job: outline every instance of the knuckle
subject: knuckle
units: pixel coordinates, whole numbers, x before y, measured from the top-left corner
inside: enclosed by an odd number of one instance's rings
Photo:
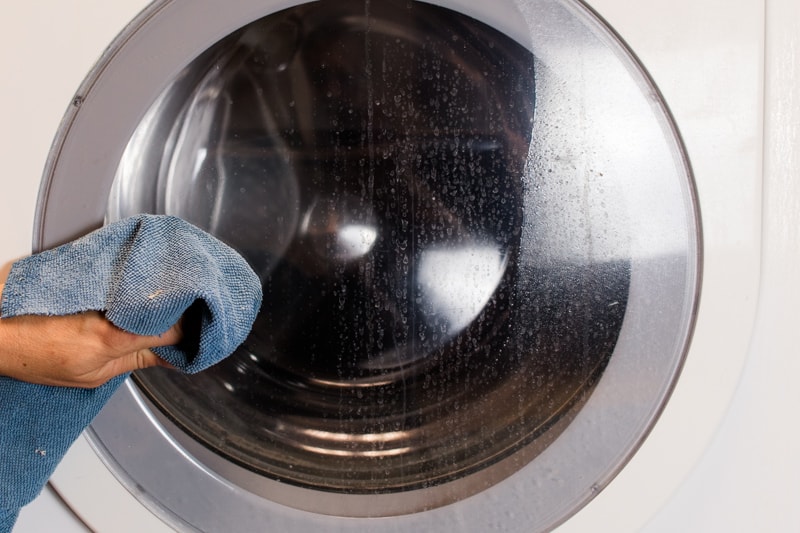
[[[153,359],[152,352],[147,349],[141,349],[136,352],[136,369],[142,369],[147,368],[154,365],[152,359]]]

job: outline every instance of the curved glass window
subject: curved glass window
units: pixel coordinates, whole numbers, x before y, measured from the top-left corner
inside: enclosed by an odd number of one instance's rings
[[[111,220],[142,212],[176,214],[237,248],[262,278],[266,300],[251,335],[234,355],[206,372],[190,377],[159,368],[138,372],[135,380],[153,402],[190,435],[217,454],[262,475],[302,487],[342,493],[384,493],[429,487],[479,471],[526,447],[525,463],[550,444],[588,399],[613,354],[626,312],[631,272],[633,233],[620,183],[580,164],[579,154],[551,154],[559,139],[575,144],[570,132],[560,131],[552,102],[546,102],[549,142],[537,140],[540,102],[539,86],[549,75],[528,47],[461,13],[419,2],[346,1],[307,3],[267,16],[226,37],[194,60],[154,103],[128,145],[111,193],[108,215]]]

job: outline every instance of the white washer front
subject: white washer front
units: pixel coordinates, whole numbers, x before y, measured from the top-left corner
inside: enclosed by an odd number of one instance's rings
[[[790,503],[791,480],[798,471],[797,460],[786,453],[798,437],[776,421],[790,419],[790,401],[766,400],[769,394],[790,389],[789,336],[778,320],[788,320],[792,312],[779,291],[797,296],[797,282],[781,266],[798,259],[797,248],[786,248],[798,219],[797,186],[782,177],[798,155],[781,134],[792,108],[766,109],[773,160],[784,160],[785,168],[774,162],[762,173],[765,56],[769,91],[779,96],[790,83],[793,65],[779,64],[782,43],[795,41],[797,13],[787,2],[768,4],[754,0],[733,7],[723,2],[650,2],[633,5],[618,0],[597,0],[590,5],[622,36],[653,77],[675,119],[686,146],[696,182],[704,233],[703,289],[694,338],[680,379],[665,412],[639,451],[609,486],[561,528],[566,531],[612,530],[708,530],[708,524],[746,531],[746,517],[768,530],[796,530],[799,518]],[[65,105],[72,105],[77,86],[107,43],[144,6],[142,2],[120,2],[109,5],[80,1],[76,7],[23,4],[4,23],[3,69],[14,74],[2,87],[10,116],[2,130],[8,193],[0,249],[7,258],[28,253],[39,176]],[[53,478],[53,486],[94,531],[169,529],[117,482],[84,440],[78,442]],[[743,477],[723,486],[719,495],[704,488],[721,473],[741,468]],[[742,463],[742,452],[763,457],[778,452],[777,468]],[[511,531],[519,527],[513,515],[497,527]],[[770,413],[763,432],[752,428],[768,409]],[[731,401],[743,368],[747,368],[738,397]],[[767,185],[762,230],[762,178]],[[743,509],[751,498],[757,501],[754,514]],[[733,404],[725,424],[712,442],[724,415]],[[493,19],[477,5],[470,13]],[[734,510],[720,518],[730,501],[736,503]],[[769,20],[766,36],[772,47],[765,52],[765,24]],[[20,52],[19,42],[35,45]],[[203,499],[189,490],[183,497]],[[755,413],[750,405],[762,406],[764,411]],[[783,184],[787,197],[774,188]],[[25,512],[18,527],[25,530]],[[103,24],[86,22],[96,16]],[[771,363],[777,372],[765,373]],[[87,153],[86,165],[95,164]],[[762,244],[762,231],[770,232]]]

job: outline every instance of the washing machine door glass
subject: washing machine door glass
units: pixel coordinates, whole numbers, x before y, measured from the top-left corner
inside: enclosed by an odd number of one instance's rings
[[[182,468],[214,472],[207,492],[233,499],[208,521],[244,525],[240,505],[252,516],[278,516],[272,501],[316,513],[344,516],[406,515],[449,504],[460,513],[492,516],[525,501],[525,531],[550,527],[580,507],[611,479],[649,431],[676,380],[691,330],[698,286],[699,230],[690,172],[679,141],[654,86],[617,38],[585,6],[566,0],[508,2],[488,8],[473,2],[275,2],[274,9],[245,0],[231,3],[231,31],[221,32],[206,14],[205,43],[192,53],[164,51],[167,79],[136,89],[148,75],[113,65],[123,56],[136,63],[137,39],[169,34],[169,24],[198,15],[190,4],[158,2],[133,25],[70,115],[41,200],[39,223],[43,245],[92,220],[73,222],[74,212],[57,201],[59,187],[99,188],[106,222],[142,212],[178,215],[215,235],[243,254],[264,283],[264,304],[248,339],[228,360],[190,377],[160,367],[136,373],[125,410],[147,413],[134,431],[136,415],[100,415],[91,430],[97,447],[144,499],[202,530],[207,510],[173,499],[170,487],[196,475],[153,472],[152,464],[126,453],[120,433],[158,428],[168,457],[178,449]],[[115,84],[130,91],[132,123],[94,135],[118,137],[114,179],[90,174],[76,185],[82,138],[114,110],[96,94]],[[494,491],[498,496],[457,507],[467,496]]]
[[[184,217],[233,246],[245,256],[264,282],[265,303],[249,338],[234,356],[197,377],[159,370],[140,373],[136,379],[149,396],[185,430],[220,455],[274,479],[326,490],[361,492],[408,490],[440,483],[485,468],[537,439],[552,440],[553,428],[586,400],[612,353],[625,311],[630,267],[627,223],[618,193],[593,191],[586,201],[606,203],[609,214],[600,225],[572,207],[565,190],[550,200],[572,211],[580,226],[568,254],[546,236],[531,243],[531,235],[552,224],[537,206],[537,180],[525,180],[535,109],[535,60],[531,52],[507,36],[462,14],[431,5],[382,2],[365,12],[362,1],[308,4],[266,16],[223,40],[191,64],[153,107],[126,151],[113,194],[111,217],[154,211]],[[602,232],[616,231],[623,236],[611,242]]]

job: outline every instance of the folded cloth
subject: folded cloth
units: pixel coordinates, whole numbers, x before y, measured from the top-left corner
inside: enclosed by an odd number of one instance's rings
[[[181,219],[168,216],[138,215],[104,227],[78,240],[19,261],[12,266],[0,301],[0,318],[28,315],[64,315],[90,310],[103,311],[109,320],[122,329],[141,335],[161,335],[184,315],[184,340],[177,346],[153,348],[155,353],[182,371],[190,373],[201,371],[231,354],[246,339],[260,306],[262,296],[260,280],[241,256],[218,240]],[[67,450],[125,379],[124,374],[95,389],[43,386],[0,376],[0,531],[10,531],[19,509],[37,496]]]
[[[5,532],[9,532],[13,527],[19,514],[18,510],[9,511],[0,509],[0,531]]]

